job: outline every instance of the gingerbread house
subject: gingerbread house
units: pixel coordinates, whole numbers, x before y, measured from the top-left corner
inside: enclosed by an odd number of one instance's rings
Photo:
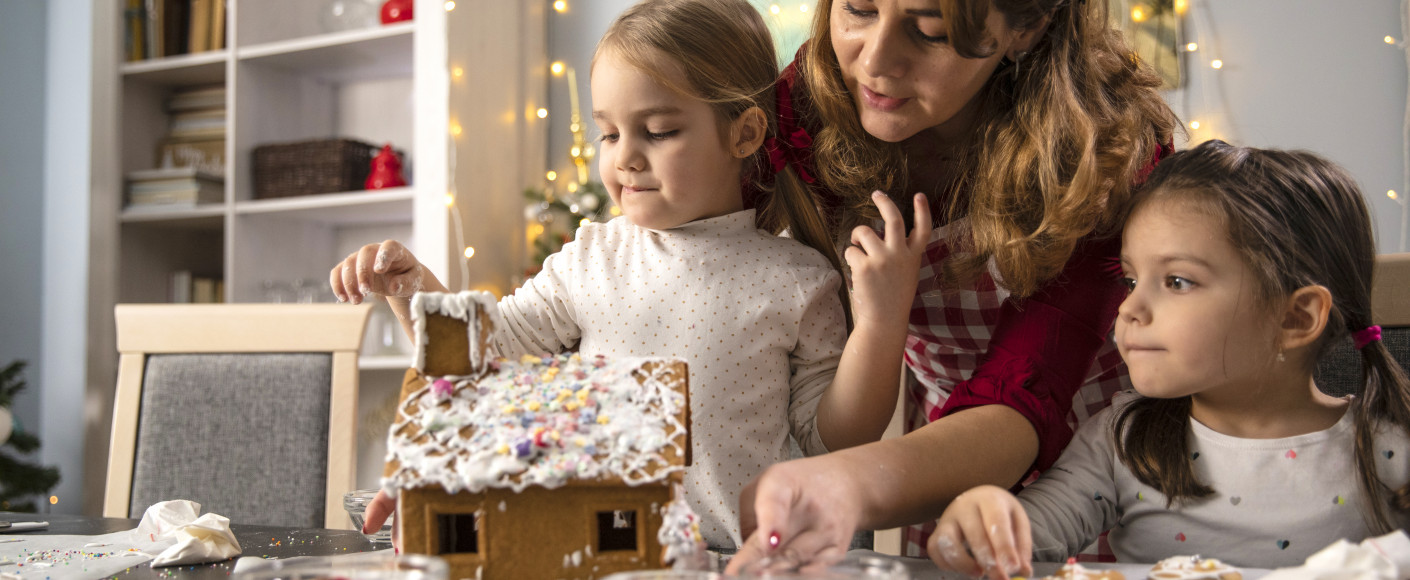
[[[662,567],[666,558],[681,558],[701,546],[697,525],[679,490],[690,449],[686,363],[670,359],[581,357],[574,354],[506,360],[490,357],[490,340],[498,313],[491,295],[464,291],[457,294],[418,294],[411,305],[417,339],[416,367],[406,372],[398,413],[388,437],[388,461],[382,486],[398,495],[398,526],[404,551],[440,556],[450,564],[451,578],[600,578],[613,572]]]

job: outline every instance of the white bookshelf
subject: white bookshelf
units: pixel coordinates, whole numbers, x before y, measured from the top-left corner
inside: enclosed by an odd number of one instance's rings
[[[393,238],[403,241],[453,290],[462,289],[462,266],[475,286],[511,290],[520,278],[525,254],[522,189],[542,178],[547,123],[532,117],[505,118],[506,102],[517,112],[545,101],[546,23],[549,1],[458,0],[456,10],[447,13],[444,0],[416,0],[415,20],[330,33],[319,24],[323,0],[227,0],[227,49],[124,63],[123,1],[95,1],[90,231],[87,368],[89,393],[108,402],[117,372],[112,307],[119,303],[157,303],[168,301],[168,277],[177,269],[224,280],[228,302],[262,302],[264,281],[303,281],[326,288],[329,268],[359,245]],[[167,98],[178,88],[217,84],[226,87],[226,121],[224,201],[187,208],[124,208],[125,174],[157,166],[156,151],[168,131]],[[269,199],[255,199],[250,154],[260,145],[335,137],[359,139],[379,146],[388,142],[403,153],[407,187]],[[363,357],[364,388],[396,390],[411,355]],[[464,267],[444,199],[452,184],[458,184],[460,217],[480,253]],[[86,460],[99,461],[106,456],[108,407],[93,410],[85,432]],[[102,499],[100,474],[85,477],[85,497]],[[450,123],[462,123],[471,133],[451,142]],[[451,79],[451,64],[462,67],[463,76]]]

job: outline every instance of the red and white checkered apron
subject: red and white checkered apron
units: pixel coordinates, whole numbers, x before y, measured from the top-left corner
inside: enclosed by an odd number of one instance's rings
[[[970,287],[947,291],[941,286],[941,265],[950,252],[946,239],[958,221],[934,230],[919,273],[917,296],[913,305],[904,357],[913,377],[908,386],[905,432],[910,432],[927,424],[932,413],[942,407],[957,383],[967,380],[975,371],[999,320],[1001,305],[1010,293],[995,284],[992,268]],[[1098,353],[1085,381],[1075,396],[1067,421],[1072,428],[1109,405],[1113,394],[1129,388],[1126,369],[1113,342],[1109,339]],[[925,542],[934,528],[934,522],[903,528],[903,555],[926,558]],[[1106,544],[1104,534],[1101,541],[1083,553],[1097,554],[1094,548]]]

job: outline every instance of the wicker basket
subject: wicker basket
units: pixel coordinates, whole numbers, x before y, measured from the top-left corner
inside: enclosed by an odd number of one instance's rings
[[[265,145],[254,148],[252,169],[255,199],[263,199],[362,190],[370,170],[370,162],[376,149],[372,144],[352,139],[328,139],[290,143]]]

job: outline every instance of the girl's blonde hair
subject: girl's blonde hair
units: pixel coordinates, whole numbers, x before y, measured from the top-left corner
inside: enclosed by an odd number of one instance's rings
[[[778,137],[774,83],[779,73],[772,38],[759,12],[745,0],[643,0],[622,13],[612,24],[597,46],[594,62],[607,51],[651,77],[657,84],[712,105],[722,128],[754,106],[762,110],[767,120],[767,137]],[[790,167],[775,174],[763,146],[745,163],[744,185],[759,193],[757,225],[776,234],[788,229],[792,237],[820,251],[839,272],[842,264],[815,203]],[[682,86],[665,72],[672,63],[685,73],[686,86]],[[849,303],[842,288],[844,307]]]
[[[1169,157],[1158,166],[1132,204],[1132,211],[1156,200],[1181,202],[1206,211],[1225,224],[1229,240],[1256,278],[1259,306],[1270,309],[1304,286],[1321,285],[1329,290],[1333,300],[1327,323],[1313,350],[1312,366],[1338,341],[1372,325],[1371,294],[1376,249],[1366,204],[1353,178],[1338,166],[1311,153],[1236,147],[1215,139]],[[1111,434],[1119,440],[1118,456],[1139,480],[1163,492],[1169,503],[1208,496],[1215,491],[1197,480],[1188,445],[1191,397],[1171,399],[1141,398],[1120,413]],[[1377,476],[1372,438],[1381,426],[1410,431],[1410,380],[1380,340],[1361,347],[1364,388],[1350,406],[1355,418],[1355,457],[1360,481],[1369,503],[1362,507],[1371,528],[1382,534],[1392,529],[1387,510],[1410,511],[1410,483],[1387,497]]]
[[[1141,170],[1154,160],[1162,145],[1169,143],[1179,122],[1156,90],[1161,79],[1139,60],[1120,34],[1109,26],[1107,0],[938,0],[948,26],[949,43],[961,57],[975,58],[993,55],[994,41],[984,24],[991,8],[1002,14],[1008,26],[1019,31],[1041,25],[1048,16],[1047,31],[1017,65],[1006,60],[977,96],[981,103],[973,139],[962,153],[957,181],[949,185],[949,211],[933,214],[969,218],[969,251],[951,258],[945,269],[952,283],[973,280],[993,257],[1002,285],[1017,297],[1027,296],[1062,270],[1080,239],[1094,232],[1110,236],[1119,232],[1119,218]],[[910,191],[906,178],[907,160],[899,145],[882,142],[863,130],[852,98],[845,87],[830,38],[830,0],[820,0],[801,72],[813,104],[817,171],[824,187],[838,197],[842,216],[834,223],[838,236],[878,217],[868,194],[878,189],[897,195]]]

